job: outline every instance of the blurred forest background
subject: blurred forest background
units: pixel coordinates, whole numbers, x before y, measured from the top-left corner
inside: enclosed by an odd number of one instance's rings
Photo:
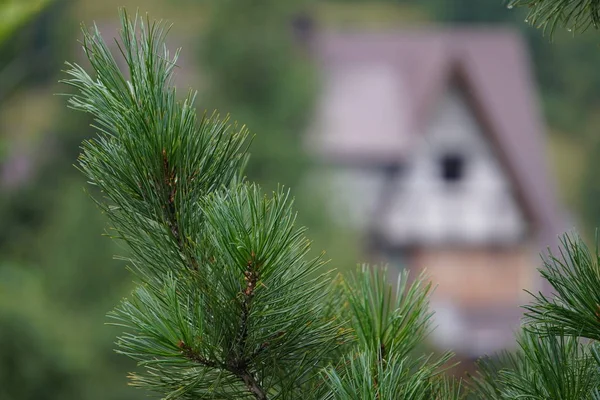
[[[304,47],[295,44],[290,22],[299,16],[312,15],[316,29],[341,28],[374,29],[441,24],[499,24],[515,26],[527,38],[549,135],[548,152],[564,203],[572,210],[574,224],[589,235],[600,221],[600,182],[595,175],[600,165],[600,136],[596,132],[600,118],[600,34],[594,31],[574,38],[567,32],[557,33],[553,42],[525,23],[525,10],[507,10],[502,0],[422,0],[354,1],[279,0],[117,0],[0,0],[0,400],[101,399],[140,399],[147,395],[126,386],[126,373],[135,367],[129,360],[111,351],[118,330],[104,324],[106,312],[128,293],[132,279],[121,262],[112,258],[124,251],[101,235],[107,223],[83,190],[83,178],[74,167],[80,142],[94,133],[84,115],[67,110],[63,97],[54,95],[68,89],[58,83],[65,60],[81,60],[79,24],[96,22],[108,40],[116,35],[117,7],[122,6],[174,22],[169,42],[183,47],[180,75],[185,85],[200,89],[198,107],[229,113],[256,133],[248,177],[272,188],[280,182],[293,189],[302,223],[307,225],[316,250],[327,249],[333,267],[351,270],[360,258],[359,234],[335,226],[322,211],[319,190],[303,179],[310,168],[318,168],[301,152],[300,137],[311,113],[320,80]]]

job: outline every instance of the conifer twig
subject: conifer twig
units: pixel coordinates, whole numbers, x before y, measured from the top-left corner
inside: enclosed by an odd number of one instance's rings
[[[191,91],[183,101],[178,100],[171,80],[178,53],[171,57],[164,44],[165,26],[122,13],[119,48],[129,74],[125,76],[97,30],[84,30],[83,48],[94,72],[90,75],[81,66],[69,64],[67,83],[79,90],[69,100],[70,107],[92,114],[99,136],[84,143],[79,165],[91,184],[98,187],[103,197],[95,200],[110,219],[114,236],[127,244],[131,255],[127,260],[140,283],[129,299],[125,299],[109,316],[127,331],[118,340],[118,351],[137,360],[144,371],[134,376],[133,384],[164,394],[168,398],[266,399],[272,394],[278,398],[313,398],[313,388],[323,379],[319,371],[329,363],[342,342],[339,328],[344,321],[327,318],[329,273],[317,273],[325,262],[320,258],[307,258],[311,246],[296,223],[289,192],[279,190],[268,196],[242,178],[247,158],[247,131],[214,114],[197,119],[194,106],[195,94]]]
[[[600,0],[509,0],[508,7],[527,7],[529,11],[526,21],[532,25],[542,29],[552,35],[556,28],[560,26],[564,27],[570,32],[582,32],[592,27],[596,29],[600,26]]]

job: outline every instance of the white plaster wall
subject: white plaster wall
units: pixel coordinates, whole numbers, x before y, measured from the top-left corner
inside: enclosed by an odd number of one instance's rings
[[[512,186],[488,140],[467,103],[463,94],[456,87],[451,87],[440,100],[423,135],[409,158],[405,174],[393,182],[391,205],[381,222],[385,233],[397,243],[416,242],[427,244],[462,242],[472,244],[486,244],[492,242],[513,242],[521,239],[526,226],[523,215],[513,193]],[[440,160],[443,155],[450,152],[463,155],[465,162],[464,178],[457,182],[449,183],[442,178]]]

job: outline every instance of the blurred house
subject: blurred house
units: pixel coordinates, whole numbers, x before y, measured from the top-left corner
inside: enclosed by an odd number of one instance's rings
[[[375,33],[326,33],[315,36],[313,44],[322,73],[322,89],[315,119],[308,138],[310,148],[327,166],[328,173],[320,173],[331,187],[329,196],[333,210],[346,223],[365,232],[371,258],[387,262],[395,268],[426,269],[437,287],[432,302],[437,327],[432,340],[441,347],[450,347],[468,358],[512,346],[522,311],[519,307],[526,299],[523,289],[538,290],[539,253],[556,244],[557,236],[565,228],[545,160],[544,130],[536,104],[526,51],[520,38],[510,30],[442,29]]]

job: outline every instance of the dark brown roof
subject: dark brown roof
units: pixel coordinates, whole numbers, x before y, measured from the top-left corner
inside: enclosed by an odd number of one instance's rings
[[[487,129],[513,179],[522,201],[539,233],[542,246],[556,246],[557,237],[565,228],[562,211],[558,205],[554,187],[549,177],[545,154],[544,130],[534,93],[527,53],[519,36],[514,31],[482,29],[425,29],[384,33],[325,33],[317,37],[316,49],[326,80],[343,73],[352,65],[384,65],[399,76],[403,83],[404,96],[408,99],[406,104],[404,129],[398,131],[397,136],[409,136],[408,140],[388,137],[397,133],[383,132],[343,131],[340,137],[331,136],[341,133],[318,131],[319,150],[329,158],[344,162],[357,163],[366,162],[370,164],[400,162],[410,149],[411,137],[419,134],[435,101],[444,91],[452,78],[458,76],[465,85],[479,117]]]

